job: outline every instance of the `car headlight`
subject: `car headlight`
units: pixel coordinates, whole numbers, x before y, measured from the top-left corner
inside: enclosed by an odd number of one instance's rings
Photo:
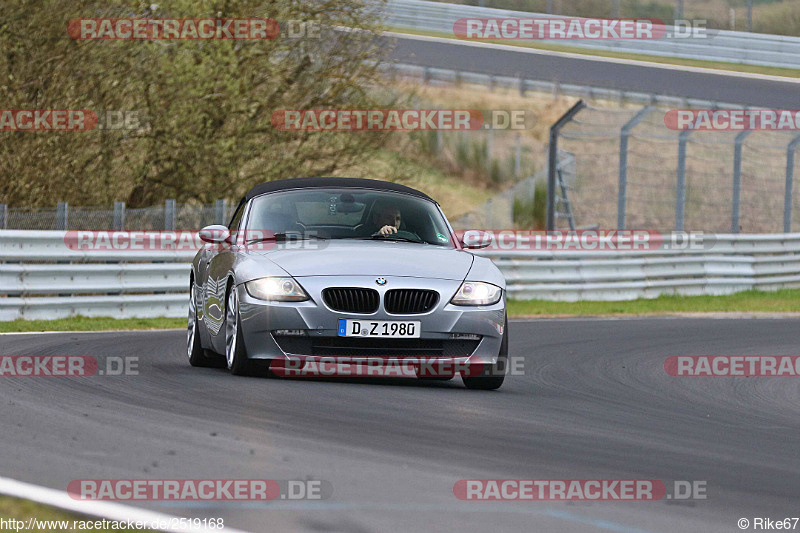
[[[310,298],[300,285],[292,277],[268,277],[250,281],[245,283],[245,287],[247,292],[250,296],[261,300],[280,301],[303,301]]]
[[[475,282],[465,281],[460,287],[455,296],[451,299],[451,303],[457,305],[492,305],[498,302],[502,296],[502,288],[485,282]]]

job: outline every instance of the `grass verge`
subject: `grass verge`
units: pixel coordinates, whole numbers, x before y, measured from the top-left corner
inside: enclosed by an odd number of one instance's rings
[[[510,300],[508,304],[509,316],[515,317],[528,316],[651,316],[688,313],[787,313],[800,312],[800,289],[786,289],[773,292],[761,291],[745,291],[730,295],[718,296],[688,296],[666,295],[653,299],[640,299],[629,301],[595,301],[561,302],[538,300]]]
[[[0,321],[0,333],[17,332],[66,331],[97,331],[120,330],[138,330],[186,328],[186,318],[141,318],[119,319],[107,317],[92,317],[76,316],[74,317],[50,320],[28,320],[18,319],[11,321]]]
[[[509,300],[508,309],[510,318],[534,316],[540,317],[583,316],[654,316],[690,313],[800,313],[800,289],[786,289],[772,292],[762,291],[746,291],[724,296],[681,296],[667,295],[652,299],[643,299],[624,301],[596,301],[562,302],[539,300]],[[95,318],[78,316],[71,318],[29,321],[20,319],[12,321],[0,322],[0,332],[81,331],[171,329],[184,329],[186,320],[182,318],[118,319],[101,317]]]
[[[0,518],[7,520],[12,519],[24,522],[24,524],[17,524],[19,531],[46,532],[54,532],[52,531],[75,533],[86,531],[88,527],[80,527],[91,521],[93,526],[99,519],[72,514],[27,500],[19,499],[0,495]],[[91,528],[95,532],[128,531],[125,527],[114,529],[104,528]],[[31,518],[35,518],[39,522],[31,528],[27,527]],[[14,531],[15,529],[9,526],[4,529]]]
[[[545,43],[507,40],[476,40],[481,43],[499,44],[551,51],[621,59],[625,59],[665,64],[741,72],[795,78],[800,77],[800,69],[795,69],[713,61],[663,57],[650,55],[589,49],[585,48]],[[441,32],[412,30],[412,29],[389,27],[388,30],[393,32],[414,35],[458,39],[452,34]]]

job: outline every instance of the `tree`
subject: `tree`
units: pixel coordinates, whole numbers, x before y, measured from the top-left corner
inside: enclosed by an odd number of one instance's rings
[[[0,200],[15,206],[46,206],[62,199],[76,205],[99,205],[122,199],[131,207],[151,205],[169,198],[207,202],[219,197],[236,198],[256,183],[278,178],[328,174],[353,164],[386,141],[379,133],[281,132],[269,123],[273,112],[280,109],[363,108],[388,105],[379,72],[382,48],[375,34],[380,29],[373,11],[357,0],[299,1],[177,0],[162,7],[134,1],[96,1],[20,0],[6,4],[0,26],[0,100],[4,109],[87,109],[96,111],[101,121],[93,131],[31,132],[0,132]],[[87,18],[199,19],[204,18],[270,18],[281,22],[280,36],[271,40],[75,40],[66,35],[69,20]],[[104,128],[123,114],[128,117],[130,130]],[[313,35],[289,36],[303,31],[302,21]]]

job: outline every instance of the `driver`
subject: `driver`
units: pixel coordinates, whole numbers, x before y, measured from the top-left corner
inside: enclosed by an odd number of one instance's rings
[[[406,234],[397,236],[403,239],[421,240],[417,234],[409,230],[401,230],[402,216],[400,209],[395,205],[380,201],[373,207],[370,222],[365,224],[359,232],[362,237],[388,237],[399,233]]]
[[[382,235],[390,235],[395,233],[399,230],[402,220],[402,216],[399,208],[386,204],[376,207],[372,219],[373,227],[377,230],[373,232]]]

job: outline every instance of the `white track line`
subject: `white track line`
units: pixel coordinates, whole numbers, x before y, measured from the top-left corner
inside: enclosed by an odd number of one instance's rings
[[[745,78],[796,84],[800,84],[800,78],[796,78],[745,72],[698,67],[662,63],[584,54],[554,51],[517,46],[472,41],[439,37],[417,35],[394,32],[382,32],[390,37],[448,44],[456,44],[464,46],[493,49],[523,53],[609,63],[614,63],[634,66],[656,68],[667,70],[674,70],[720,76]]]
[[[122,522],[130,521],[151,524],[155,522],[168,522],[181,519],[175,516],[154,512],[112,502],[102,501],[86,501],[73,499],[64,491],[46,488],[0,476],[0,493],[8,496],[28,500],[67,511],[99,518]],[[185,527],[184,529],[176,528],[157,529],[163,531],[190,531],[194,533],[220,533],[220,529],[209,529],[204,527],[192,528]],[[231,528],[226,525],[222,531],[226,533],[246,533],[241,530]]]

